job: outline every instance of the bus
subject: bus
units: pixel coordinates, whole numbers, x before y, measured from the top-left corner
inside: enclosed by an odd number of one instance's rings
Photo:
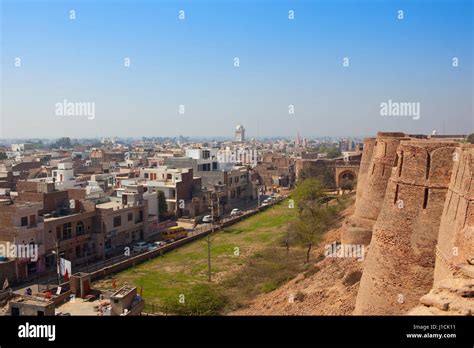
[[[182,227],[178,226],[174,226],[166,230],[161,233],[162,240],[169,242],[175,241],[186,237],[188,236],[188,232]]]

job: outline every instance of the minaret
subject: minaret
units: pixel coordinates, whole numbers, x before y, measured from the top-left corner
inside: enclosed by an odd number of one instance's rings
[[[235,141],[238,142],[245,142],[245,128],[240,124],[236,126],[235,133]]]

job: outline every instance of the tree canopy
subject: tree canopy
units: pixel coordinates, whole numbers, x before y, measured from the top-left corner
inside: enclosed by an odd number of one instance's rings
[[[317,201],[323,197],[324,197],[324,185],[319,180],[312,178],[308,178],[308,179],[301,181],[296,187],[292,194],[294,201],[300,212],[310,203],[314,201]]]
[[[168,211],[168,208],[165,195],[163,191],[159,190],[157,191],[158,197],[158,208],[159,220],[162,221],[169,219],[170,215]]]

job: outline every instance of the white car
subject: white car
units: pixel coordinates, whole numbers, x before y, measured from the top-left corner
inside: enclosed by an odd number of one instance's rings
[[[268,199],[265,199],[262,203],[261,205],[264,206],[268,205],[272,202]]]
[[[208,223],[212,222],[212,217],[211,215],[207,215],[203,217],[202,222],[204,223]]]
[[[156,241],[149,244],[148,245],[148,249],[146,250],[150,251],[158,249],[158,248],[163,246],[167,244],[163,241]]]
[[[148,244],[147,246],[147,250],[150,251],[155,250],[159,247],[155,244],[153,242],[152,244]]]
[[[239,209],[235,208],[231,211],[230,216],[238,216],[242,214],[242,213]]]
[[[133,247],[133,252],[141,252],[147,250],[148,250],[148,244],[146,242],[142,241],[141,242],[137,242]]]

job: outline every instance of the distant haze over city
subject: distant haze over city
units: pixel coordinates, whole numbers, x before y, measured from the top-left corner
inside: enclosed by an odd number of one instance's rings
[[[294,137],[298,131],[301,137],[336,136],[367,136],[379,130],[413,133],[466,134],[474,131],[472,49],[472,2],[440,0],[432,1],[281,1],[271,4],[267,1],[237,1],[224,3],[217,1],[109,1],[102,3],[78,1],[21,1],[6,0],[2,2],[1,99],[0,138],[112,137],[173,136],[205,137],[219,136],[232,138],[235,124],[245,124],[248,138],[280,135]]]

